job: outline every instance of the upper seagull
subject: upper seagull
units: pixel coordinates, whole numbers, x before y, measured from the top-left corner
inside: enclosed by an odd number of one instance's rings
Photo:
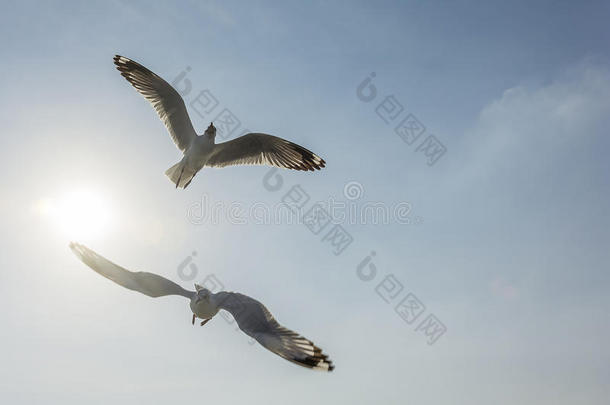
[[[184,156],[181,161],[168,169],[165,173],[177,187],[186,188],[191,182],[196,173],[204,167],[223,167],[233,165],[267,165],[296,170],[319,170],[325,166],[324,160],[304,147],[278,137],[262,133],[249,133],[231,141],[215,144],[216,129],[212,122],[203,135],[197,135],[190,120],[184,101],[177,91],[159,76],[138,63],[120,55],[115,55],[114,62],[121,75],[127,79],[137,91],[145,97],[152,105],[165,125],[173,140]]]
[[[190,300],[190,307],[193,314],[192,321],[193,325],[196,317],[203,319],[201,326],[206,323],[222,309],[231,313],[242,331],[257,341],[267,349],[289,361],[308,368],[325,371],[331,371],[335,368],[328,356],[323,353],[321,349],[305,338],[279,324],[263,304],[252,298],[239,293],[221,291],[214,293],[207,289],[195,284],[196,291],[190,291],[163,277],[152,273],[144,272],[131,272],[111,262],[85,246],[71,242],[70,247],[78,258],[98,273],[103,276],[126,288],[137,291],[151,297],[158,297],[170,295],[177,295],[185,297]]]

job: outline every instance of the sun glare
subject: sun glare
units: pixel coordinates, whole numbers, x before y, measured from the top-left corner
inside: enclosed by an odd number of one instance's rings
[[[97,237],[102,235],[107,232],[112,222],[111,208],[107,200],[101,193],[91,190],[74,190],[63,194],[56,198],[45,198],[39,201],[36,206],[36,211],[42,216],[53,222],[55,227],[64,235],[72,239],[79,239]]]

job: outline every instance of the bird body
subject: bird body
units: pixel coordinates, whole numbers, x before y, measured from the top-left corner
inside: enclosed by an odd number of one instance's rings
[[[220,308],[215,298],[213,293],[206,289],[195,284],[197,292],[193,294],[190,302],[190,306],[191,310],[196,317],[202,319],[210,319],[218,313]]]
[[[190,183],[195,175],[205,166],[214,150],[214,136],[209,135],[210,129],[210,127],[203,135],[195,137],[185,151],[183,157],[180,162],[169,168],[165,173],[177,187],[186,188]],[[209,126],[215,131],[213,125]]]
[[[183,99],[175,89],[159,76],[133,60],[116,54],[114,61],[117,68],[130,84],[152,104],[178,148],[184,155],[183,159],[165,172],[177,188],[186,188],[197,173],[204,167],[224,167],[234,165],[266,165],[295,170],[314,171],[325,167],[325,161],[306,148],[281,138],[262,133],[249,133],[227,142],[215,143],[216,129],[212,122],[203,135],[198,135],[193,127]]]

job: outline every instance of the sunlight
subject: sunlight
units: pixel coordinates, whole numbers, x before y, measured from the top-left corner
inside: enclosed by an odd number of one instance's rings
[[[54,226],[64,235],[72,239],[86,239],[100,236],[107,232],[112,224],[112,211],[110,205],[107,200],[102,194],[93,190],[85,189],[65,192],[57,198],[44,198],[38,201],[35,207],[38,214],[53,222]]]

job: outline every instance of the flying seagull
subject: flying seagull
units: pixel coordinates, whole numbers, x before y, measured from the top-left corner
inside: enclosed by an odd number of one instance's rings
[[[279,324],[263,304],[252,298],[239,293],[222,291],[214,293],[207,289],[195,284],[196,291],[190,291],[159,275],[147,272],[132,272],[113,263],[83,245],[71,242],[70,247],[76,256],[84,263],[103,276],[126,288],[142,293],[151,297],[158,297],[170,295],[180,295],[190,300],[190,308],[193,313],[192,320],[193,326],[196,318],[203,319],[200,326],[204,325],[222,309],[231,313],[242,331],[257,341],[265,348],[289,361],[308,368],[325,371],[331,371],[335,368],[327,355],[323,354],[321,349],[305,338]]]
[[[160,117],[178,148],[184,155],[182,160],[168,169],[165,173],[177,187],[186,188],[198,171],[205,167],[222,167],[234,165],[269,165],[287,169],[313,171],[325,167],[325,161],[314,153],[301,146],[281,138],[262,133],[249,133],[233,140],[217,144],[215,143],[216,129],[212,122],[203,135],[197,135],[187,112],[184,101],[176,90],[159,76],[136,62],[117,54],[114,58],[114,63],[122,76],[126,78],[132,86],[150,102]]]

